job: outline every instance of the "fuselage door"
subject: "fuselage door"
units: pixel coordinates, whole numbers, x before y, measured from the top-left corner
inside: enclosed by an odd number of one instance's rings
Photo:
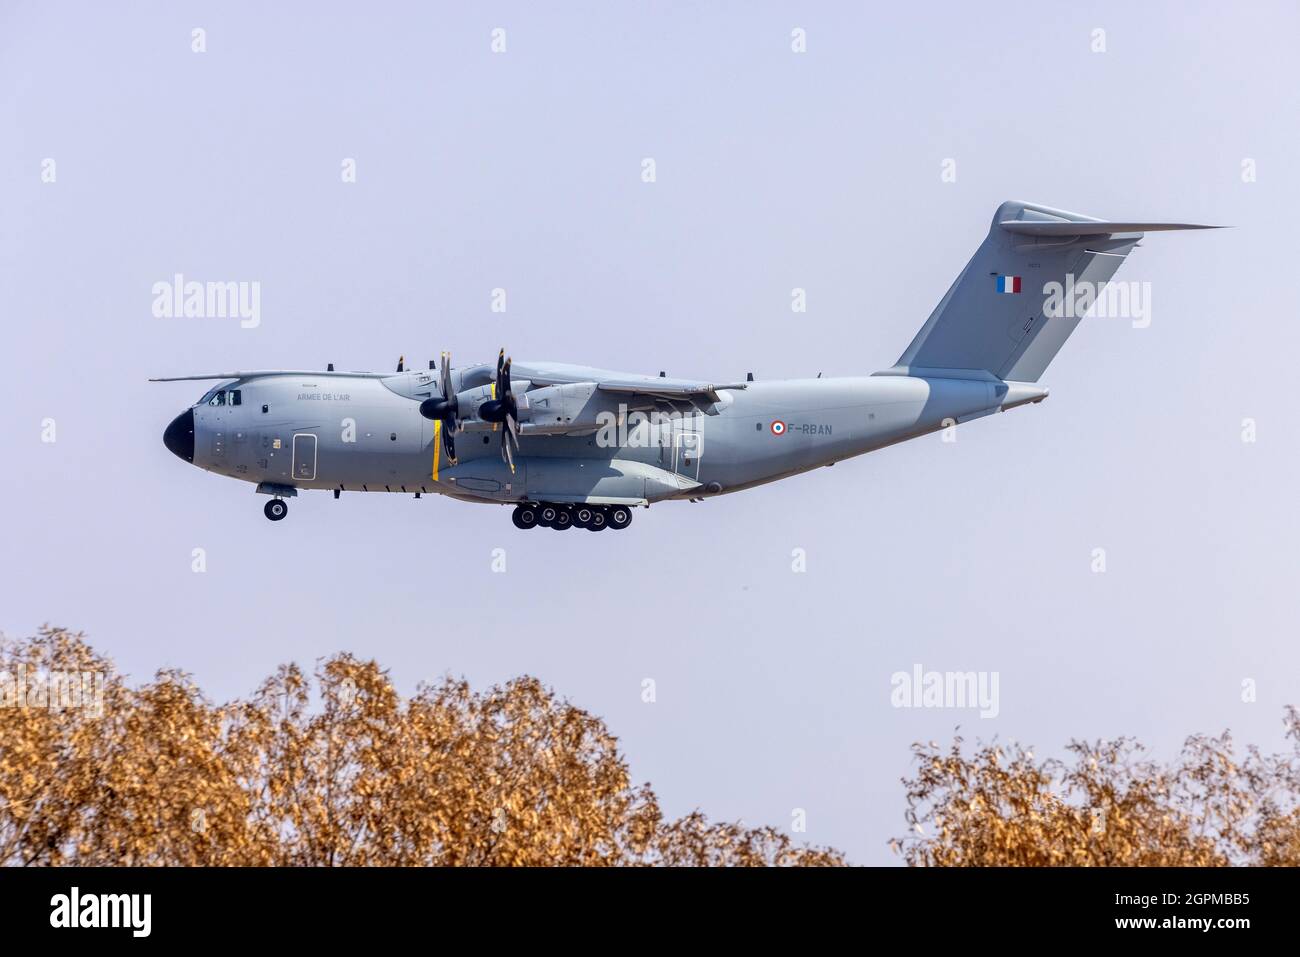
[[[316,477],[317,455],[317,435],[310,433],[298,433],[293,436],[292,455],[292,477],[298,481],[314,481]]]
[[[684,423],[676,422],[673,429],[673,453],[674,469],[677,473],[694,481],[698,481],[700,459],[703,449],[703,437],[701,433],[683,428]]]

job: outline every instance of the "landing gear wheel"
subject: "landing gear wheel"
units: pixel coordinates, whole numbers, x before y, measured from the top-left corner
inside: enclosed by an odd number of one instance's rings
[[[555,506],[549,505],[542,505],[539,512],[538,524],[547,527],[551,527],[555,521],[559,510]]]
[[[533,528],[538,524],[539,518],[539,510],[534,506],[526,504],[520,504],[514,510],[512,516],[512,520],[515,526],[525,530]]]
[[[606,513],[603,509],[595,508],[592,512],[591,518],[585,527],[590,531],[596,532],[604,530],[608,524],[608,517]]]
[[[585,528],[589,526],[594,510],[587,506],[578,506],[574,511],[574,525],[581,528]]]
[[[625,506],[615,506],[608,511],[608,520],[610,527],[617,530],[626,528],[632,522],[632,514],[631,509]]]
[[[287,503],[280,499],[274,499],[267,502],[264,508],[264,513],[267,518],[272,521],[279,521],[286,517],[287,513]]]
[[[561,507],[556,510],[556,516],[551,527],[555,530],[567,530],[574,524],[574,517],[572,512],[569,508]]]

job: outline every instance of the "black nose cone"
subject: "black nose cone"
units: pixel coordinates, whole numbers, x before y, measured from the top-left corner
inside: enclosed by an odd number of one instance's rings
[[[167,449],[177,456],[188,462],[192,463],[194,455],[194,416],[193,409],[188,409],[173,420],[166,429],[163,436],[163,442]]]

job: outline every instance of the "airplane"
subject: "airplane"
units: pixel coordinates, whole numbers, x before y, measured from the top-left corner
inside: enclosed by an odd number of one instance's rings
[[[287,516],[287,499],[305,491],[439,494],[464,501],[510,505],[516,527],[622,529],[631,525],[633,508],[669,501],[697,501],[754,488],[975,419],[1042,401],[1049,392],[1037,383],[1082,316],[1050,305],[1052,283],[1103,287],[1147,232],[1219,228],[1195,224],[1107,221],[1027,202],[1009,201],[999,205],[985,238],[895,365],[871,375],[762,381],[715,381],[624,373],[550,362],[514,362],[501,351],[496,361],[455,368],[445,352],[437,369],[407,369],[400,359],[395,372],[265,370],[158,378],[149,381],[222,380],[166,426],[165,448],[196,467],[256,484],[256,492],[270,496],[263,513],[274,522]]]

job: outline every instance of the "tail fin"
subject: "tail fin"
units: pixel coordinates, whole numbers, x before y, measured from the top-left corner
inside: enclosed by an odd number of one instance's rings
[[[1003,380],[1036,382],[1081,320],[1079,316],[1044,315],[1048,282],[1065,284],[1067,275],[1073,275],[1075,284],[1087,281],[1100,290],[1147,231],[1216,228],[1191,224],[1109,222],[1044,206],[1008,200],[998,208],[986,237],[891,372],[918,374],[937,372],[989,373]]]

